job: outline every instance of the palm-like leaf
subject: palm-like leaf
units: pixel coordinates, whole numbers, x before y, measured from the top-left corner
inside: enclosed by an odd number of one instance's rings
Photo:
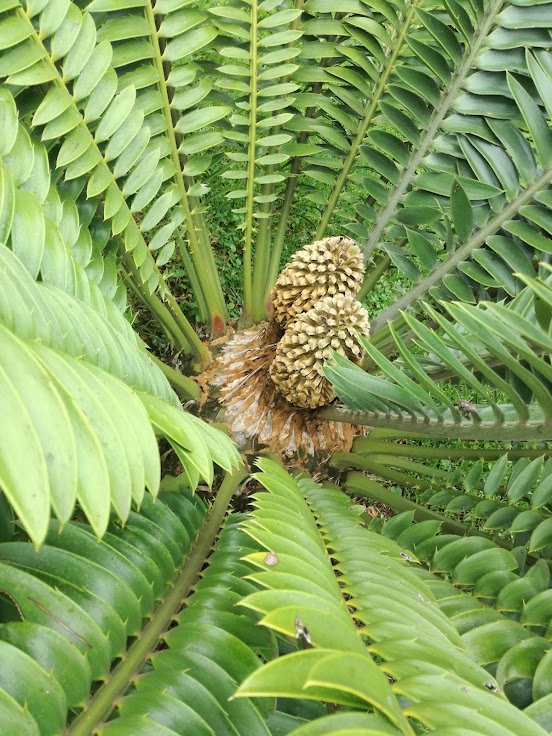
[[[110,221],[112,236],[120,236],[120,255],[124,257],[136,287],[146,300],[160,285],[173,313],[168,321],[185,333],[180,340],[183,347],[191,340],[199,357],[201,348],[195,334],[162,284],[161,276],[142,234],[149,226],[159,222],[172,202],[166,197],[144,212],[156,192],[142,189],[152,169],[137,166],[133,170],[131,193],[139,192],[130,204],[125,197],[123,179],[143,151],[139,146],[127,150],[129,131],[138,122],[143,125],[143,112],[136,107],[136,88],[130,84],[117,92],[118,78],[112,65],[113,51],[108,41],[97,42],[97,30],[92,16],[74,4],[64,6],[62,13],[49,7],[31,5],[26,15],[19,3],[12,6],[4,21],[16,40],[3,55],[0,76],[17,89],[41,84],[40,93],[28,95],[27,110],[32,126],[49,145],[62,139],[54,161],[66,181],[81,181],[80,192],[87,176],[86,198],[102,198],[104,220]],[[4,98],[5,117],[9,119],[9,137],[5,140],[3,154],[9,154],[13,145],[19,162],[33,161],[33,148],[28,135],[17,126],[16,107],[8,98]],[[140,139],[147,144],[152,132],[146,125]],[[134,212],[144,216],[139,225]],[[26,159],[21,149],[22,145],[27,149]],[[138,189],[132,188],[141,179]]]
[[[331,461],[335,468],[356,468],[348,477],[345,487],[352,493],[371,495],[390,505],[401,502],[387,486],[388,482],[399,485],[409,497],[404,499],[405,508],[418,510],[416,504],[422,505],[427,510],[427,520],[434,519],[436,524],[443,523],[448,530],[463,534],[478,531],[492,535],[504,544],[525,545],[531,555],[551,558],[552,527],[548,508],[552,497],[550,473],[552,469],[548,451],[541,448],[505,450],[464,447],[450,451],[445,448],[425,447],[412,443],[398,444],[371,436],[356,442],[353,453],[335,453]],[[438,457],[446,464],[446,468],[435,467]],[[377,475],[379,480],[365,477],[362,472]]]
[[[448,317],[426,304],[426,316],[436,325],[433,331],[419,319],[404,315],[414,342],[409,346],[391,329],[400,362],[391,362],[372,346],[367,345],[368,354],[385,376],[373,376],[345,362],[327,369],[342,400],[360,409],[355,420],[388,429],[358,442],[353,453],[334,456],[336,468],[354,468],[346,483],[352,493],[374,497],[394,507],[418,511],[419,505],[433,510],[419,517],[447,524],[451,532],[466,534],[471,527],[501,536],[503,542],[526,546],[531,555],[550,557],[551,532],[549,506],[549,449],[546,444],[512,448],[505,443],[515,440],[539,440],[549,438],[549,356],[548,324],[551,300],[549,279],[537,280],[523,277],[528,285],[510,305],[483,303],[477,307],[456,303],[444,304]],[[453,437],[497,442],[496,449],[465,445],[459,448],[428,447],[415,441],[430,437],[441,441]],[[450,398],[446,382],[454,378],[463,382],[467,396],[456,402]],[[390,429],[415,440],[406,445],[393,443],[395,432],[385,435]],[[398,484],[410,497],[404,499],[396,496],[387,485]],[[341,408],[327,411],[350,422],[352,413]],[[437,457],[447,461],[447,469],[436,466]]]
[[[177,625],[162,636],[168,648],[151,657],[152,670],[145,672],[135,679],[133,691],[122,700],[118,708],[118,716],[104,727],[104,734],[126,734],[134,732],[140,723],[161,724],[171,729],[168,733],[178,733],[191,728],[198,733],[239,733],[270,734],[263,719],[268,713],[267,703],[248,701],[229,701],[239,681],[260,665],[255,650],[269,656],[272,648],[270,633],[255,628],[256,615],[236,612],[234,601],[240,596],[255,589],[253,585],[238,576],[249,571],[248,566],[240,562],[232,549],[236,546],[247,549],[248,540],[239,529],[239,518],[231,518],[222,532],[216,551],[209,557],[209,565],[188,602],[188,607],[177,616]]]
[[[363,341],[368,355],[384,373],[385,378],[372,376],[342,358],[325,370],[338,395],[346,405],[358,410],[353,419],[351,412],[329,409],[324,414],[350,421],[444,437],[519,439],[546,438],[550,436],[550,379],[548,323],[552,304],[552,291],[548,279],[540,280],[523,277],[528,285],[518,299],[509,305],[486,302],[474,306],[453,302],[441,304],[450,316],[445,317],[430,305],[425,306],[426,315],[438,328],[432,331],[422,319],[405,314],[404,319],[411,332],[414,345],[409,348],[395,331],[391,330],[395,348],[401,358],[401,366],[390,361],[373,346]],[[478,404],[468,401],[455,405],[431,374],[440,370],[465,382],[485,403]],[[499,402],[496,392],[504,398]]]
[[[518,555],[515,561],[510,554],[493,546],[492,542],[482,537],[465,538],[447,535],[436,535],[427,523],[411,524],[412,514],[398,514],[386,527],[384,533],[418,554],[429,563],[433,572],[451,579],[454,585],[433,581],[427,575],[427,582],[435,593],[440,606],[461,633],[463,641],[473,659],[483,666],[495,668],[498,682],[512,701],[521,707],[546,696],[550,657],[546,641],[548,621],[547,607],[550,597],[548,564],[543,560],[533,566],[525,567],[522,558]],[[475,597],[466,594],[469,590]]]
[[[184,524],[165,504],[145,505],[141,516],[133,513],[124,536],[120,527],[113,525],[102,544],[98,544],[92,529],[79,524],[70,523],[64,530],[54,522],[49,527],[46,545],[38,556],[26,542],[6,542],[2,544],[2,588],[16,605],[23,620],[10,620],[3,624],[0,636],[4,650],[3,656],[10,654],[18,669],[18,683],[4,678],[1,684],[3,708],[3,723],[15,733],[54,734],[64,729],[68,708],[81,708],[88,697],[92,683],[108,675],[111,660],[125,651],[127,636],[139,629],[142,617],[150,615],[183,558],[189,552],[193,539],[205,516],[205,506],[187,494],[177,494],[173,503],[185,517]],[[37,681],[45,682],[50,676],[52,684],[40,693],[36,687]]]
[[[549,664],[548,645],[536,630],[546,625],[542,603],[548,574],[541,566],[516,577],[516,561],[497,570],[496,548],[483,538],[434,541],[434,530],[418,534],[409,517],[396,516],[380,536],[363,528],[360,507],[351,507],[337,490],[318,486],[306,477],[294,479],[273,463],[264,461],[259,479],[268,490],[255,495],[256,509],[248,520],[237,516],[226,523],[214,552],[208,555],[239,475],[227,481],[207,519],[205,504],[192,497],[177,478],[170,480],[158,504],[144,503],[140,514],[132,514],[125,529],[112,524],[104,541],[98,545],[90,528],[72,522],[64,529],[52,522],[44,549],[37,555],[28,543],[17,541],[0,544],[0,556],[12,565],[0,564],[3,588],[17,604],[24,623],[5,612],[0,639],[20,679],[0,677],[4,722],[29,733],[54,734],[64,727],[68,707],[79,712],[66,731],[75,736],[90,733],[111,710],[114,698],[132,682],[132,688],[100,730],[103,734],[184,733],[192,725],[197,732],[270,734],[267,724],[306,733],[348,725],[386,734],[414,733],[412,718],[434,729],[450,727],[460,711],[474,733],[543,734],[536,721],[512,707],[498,688],[503,686],[513,702],[544,699]],[[310,723],[278,711],[266,695],[306,698],[339,703],[343,712],[328,719],[314,706]],[[258,667],[278,654],[269,629],[274,630],[285,652],[282,634],[295,638],[300,650]],[[487,606],[438,578],[446,574],[465,589],[475,585]],[[415,548],[425,560],[433,545],[432,575],[414,562]],[[169,631],[166,625],[191,586],[195,588]],[[295,518],[295,535],[287,540],[280,531]],[[519,611],[523,607],[520,622],[505,617],[497,610]],[[497,575],[512,575],[497,598]],[[55,675],[45,695],[34,685],[48,682],[47,669]],[[124,658],[108,673],[109,663],[127,647]],[[523,677],[531,679],[529,691],[514,687]],[[81,710],[95,680],[105,679]],[[482,667],[496,664],[498,682]],[[486,716],[473,716],[473,707],[484,708]],[[418,637],[411,638],[412,620],[417,622]],[[242,681],[237,700],[228,700]],[[263,628],[252,626],[261,613]],[[161,639],[165,647],[153,653]]]
[[[177,479],[166,480],[167,490],[156,504],[145,501],[139,514],[133,512],[124,528],[114,522],[100,544],[89,527],[71,522],[64,529],[52,521],[45,544],[38,555],[26,541],[2,542],[0,556],[12,564],[0,563],[1,586],[18,608],[12,610],[4,605],[0,637],[2,656],[9,657],[17,677],[0,677],[3,724],[18,733],[58,734],[69,719],[68,734],[88,734],[111,709],[114,697],[133,682],[133,690],[119,704],[117,716],[102,726],[102,732],[113,734],[141,733],[155,728],[157,733],[178,733],[192,726],[199,733],[270,733],[264,721],[269,709],[268,703],[228,702],[239,681],[260,664],[255,652],[270,658],[275,646],[269,632],[254,628],[255,615],[236,611],[235,601],[256,588],[239,577],[253,569],[238,560],[242,553],[253,550],[239,526],[241,518],[230,519],[219,536],[216,552],[210,553],[231,496],[243,473],[227,478],[211,511]],[[188,607],[177,616],[177,625],[168,631],[167,626],[180,607],[182,598],[187,597]],[[153,654],[162,638],[168,647]],[[111,663],[124,655],[121,661],[110,671]],[[105,682],[90,693],[99,679]],[[68,709],[79,713],[71,719]],[[146,656],[152,663],[143,667]],[[208,556],[209,566],[201,571]],[[17,611],[25,620],[17,621]]]
[[[164,286],[151,252],[162,266],[176,250],[185,264],[200,312],[215,332],[223,327],[226,311],[209,238],[204,195],[210,189],[210,165],[223,153],[233,164],[222,175],[234,183],[227,196],[246,204],[237,210],[244,218],[244,290],[247,312],[262,318],[267,293],[276,276],[299,173],[317,185],[302,194],[324,206],[316,236],[355,208],[359,219],[351,227],[370,255],[376,247],[384,252],[366,278],[367,289],[392,262],[416,285],[374,322],[375,331],[422,295],[454,297],[472,302],[487,293],[515,295],[521,284],[511,273],[534,274],[533,253],[549,252],[547,230],[548,142],[545,119],[551,72],[540,29],[533,30],[516,9],[489,4],[449,3],[430,12],[408,5],[352,3],[336,18],[326,2],[308,2],[303,10],[282,4],[185,9],[187,3],[149,2],[123,10],[116,3],[97,0],[84,11],[68,3],[57,16],[48,6],[33,5],[25,16],[17,6],[6,10],[6,34],[12,26],[17,44],[7,46],[0,72],[15,88],[41,82],[41,93],[24,96],[27,118],[50,145],[58,168],[68,180],[86,177],[86,196],[100,199],[104,217],[124,244],[119,250],[135,287],[146,302],[159,283],[170,312],[156,311],[179,345],[190,344],[200,362],[209,359]]]
[[[38,557],[23,543],[3,544],[3,553],[12,561],[25,567],[29,571],[15,576],[12,568],[4,566],[4,587],[21,607],[29,623],[4,624],[1,638],[33,656],[33,647],[42,637],[44,653],[35,654],[39,665],[47,666],[47,657],[66,692],[66,703],[62,693],[43,715],[31,708],[27,720],[37,719],[42,733],[57,733],[65,721],[54,723],[51,714],[55,706],[81,707],[87,697],[92,682],[106,675],[111,660],[125,650],[127,636],[139,628],[142,617],[150,614],[184,556],[188,554],[205,515],[205,506],[185,493],[177,492],[170,495],[170,504],[145,505],[141,515],[133,515],[124,534],[120,528],[112,527],[104,542],[98,546],[90,532],[73,523],[62,531],[54,525],[50,528],[46,546]],[[169,602],[173,595],[157,608],[153,618],[157,623],[148,627],[155,633],[171,613]],[[67,596],[76,602],[70,617],[64,623],[63,603]],[[24,603],[28,594],[40,595],[44,609]],[[81,577],[84,569],[89,571],[92,563],[96,572],[86,580]],[[31,672],[32,660],[21,655],[25,667]],[[16,700],[27,697],[24,690],[13,694]],[[42,704],[36,697],[35,706],[44,708],[50,692]],[[10,693],[10,684],[3,682],[4,694]],[[57,590],[46,584],[55,577]],[[64,638],[66,651],[58,651]],[[148,636],[147,629],[141,634],[145,641]]]
[[[433,589],[439,590],[439,600],[446,599],[442,583],[407,564],[415,559],[388,539],[363,530],[357,513],[337,491],[319,487],[307,478],[295,480],[272,464],[262,461],[259,479],[270,493],[256,496],[256,508],[246,530],[268,553],[259,552],[246,558],[262,569],[251,578],[267,589],[245,598],[244,604],[263,614],[262,623],[278,632],[304,640],[310,648],[276,660],[250,675],[237,693],[244,695],[299,695],[330,701],[351,709],[372,707],[389,721],[385,733],[414,733],[404,716],[413,717],[434,730],[451,726],[454,712],[466,714],[475,733],[537,733],[538,725],[515,712],[502,696],[497,697],[498,685],[466,655],[464,647],[476,651],[474,623],[460,636],[454,617],[463,607],[452,605],[450,622],[439,608]],[[449,573],[451,561],[459,586],[496,569],[495,555],[483,561],[469,558],[451,545],[435,552],[435,568]],[[493,633],[488,639],[498,650],[511,622],[497,614]],[[284,539],[278,531],[290,515],[296,519],[294,538]],[[471,720],[464,705],[468,702],[481,704],[486,716]],[[402,708],[389,689],[407,698]],[[491,662],[477,651],[475,661]],[[369,652],[384,660],[376,666]],[[547,649],[544,639],[540,645],[541,657]],[[382,675],[380,669],[392,678],[392,685]],[[545,674],[536,689],[538,699]],[[452,596],[457,593],[451,585],[446,584]],[[412,637],[412,625],[416,625],[417,637]],[[478,542],[477,538],[457,542]],[[367,647],[360,635],[369,640]]]
[[[185,468],[191,485],[195,487],[201,478],[210,485],[213,480],[213,460],[229,470],[239,462],[239,457],[228,439],[219,431],[205,425],[151,394],[135,394],[128,386],[105,371],[56,351],[43,344],[18,339],[3,326],[0,330],[3,360],[1,376],[2,392],[2,429],[4,438],[0,454],[2,488],[31,538],[38,544],[44,540],[50,507],[63,524],[72,514],[77,500],[98,536],[104,535],[111,507],[123,522],[127,519],[132,502],[140,505],[146,488],[156,496],[158,490],[160,475],[159,453],[153,430],[169,439]]]
[[[134,197],[132,209],[139,213],[143,201],[150,214],[140,226],[159,265],[166,263],[176,248],[187,268],[203,318],[214,320],[213,330],[220,330],[226,317],[226,309],[202,212],[202,197],[209,193],[209,187],[200,180],[209,167],[213,155],[224,141],[219,122],[227,116],[231,109],[223,93],[217,92],[209,75],[209,65],[198,64],[197,54],[213,45],[219,31],[204,11],[182,11],[183,3],[152,3],[148,0],[121,15],[118,3],[92,2],[88,8],[98,25],[98,37],[112,44],[122,88],[130,85],[136,88],[135,112],[125,123],[132,137],[132,144],[124,148],[125,163],[118,167],[122,176],[130,172],[123,186],[124,197]],[[135,160],[130,160],[128,149],[136,150]],[[184,240],[180,230],[184,223],[188,244]],[[121,142],[130,134],[122,131]],[[145,131],[149,139],[142,144]],[[159,221],[164,221],[163,227],[157,228]],[[132,169],[138,158],[140,164]]]
[[[150,361],[132,329],[115,304],[125,307],[126,293],[123,283],[118,283],[115,263],[95,250],[94,230],[86,227],[86,211],[81,215],[69,191],[62,198],[49,182],[50,174],[44,147],[33,143],[24,127],[16,124],[2,171],[3,184],[2,237],[11,247],[0,246],[0,300],[2,355],[2,423],[4,440],[0,451],[2,487],[27,531],[37,544],[43,540],[51,507],[62,524],[70,518],[77,500],[99,537],[107,527],[111,506],[123,521],[127,518],[131,503],[141,504],[145,486],[155,495],[159,487],[160,463],[153,428],[174,442],[194,488],[201,476],[207,483],[213,482],[212,457],[228,470],[239,461],[228,440],[175,408],[179,403],[160,370]],[[13,98],[5,96],[9,119],[13,121]],[[110,417],[108,407],[116,409]]]

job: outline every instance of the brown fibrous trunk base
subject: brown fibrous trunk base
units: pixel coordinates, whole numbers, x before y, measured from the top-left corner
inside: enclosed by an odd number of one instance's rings
[[[243,455],[275,454],[287,465],[306,469],[313,473],[320,468],[334,451],[350,451],[355,436],[366,434],[367,428],[344,423],[322,420],[317,415],[317,411],[298,408],[286,401],[277,391],[269,372],[281,334],[273,323],[265,322],[212,341],[210,345],[214,360],[210,368],[197,379],[203,391],[198,414],[209,421],[225,425]]]

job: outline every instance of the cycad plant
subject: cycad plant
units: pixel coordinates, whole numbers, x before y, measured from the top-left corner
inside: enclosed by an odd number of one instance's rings
[[[552,5],[530,0],[262,0],[91,0],[0,0],[0,731],[8,736],[350,735],[539,736],[552,732],[552,459],[552,328],[552,127]],[[237,261],[230,251],[241,253],[240,318],[227,300]],[[161,339],[179,357],[170,365],[154,353]]]

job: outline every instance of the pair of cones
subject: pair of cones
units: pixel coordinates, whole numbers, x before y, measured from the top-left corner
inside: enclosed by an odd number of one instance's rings
[[[270,367],[270,375],[279,393],[292,404],[303,408],[314,409],[330,403],[335,397],[332,387],[323,374],[323,364],[336,352],[356,362],[361,362],[362,350],[358,336],[369,337],[369,321],[367,312],[355,298],[364,276],[364,264],[361,249],[351,240],[344,237],[331,237],[312,243],[296,253],[278,278],[272,292],[274,320],[285,333],[278,344],[275,357]]]

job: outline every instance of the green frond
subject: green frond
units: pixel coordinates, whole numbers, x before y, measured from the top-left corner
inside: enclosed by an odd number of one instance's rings
[[[296,43],[303,34],[295,25],[302,12],[300,7],[288,8],[285,3],[279,2],[267,5],[252,3],[237,4],[230,7],[212,7],[208,9],[219,29],[218,49],[224,61],[217,69],[220,78],[214,84],[232,95],[232,113],[228,119],[231,127],[222,134],[227,142],[225,154],[231,165],[221,174],[229,184],[226,195],[237,207],[232,211],[240,216],[244,236],[243,247],[243,293],[245,314],[258,320],[264,316],[270,253],[269,246],[271,217],[277,214],[282,192],[281,186],[289,176],[289,170],[283,166],[289,161],[294,144],[293,128],[294,112],[289,110],[300,87],[293,79],[293,73],[300,68],[294,60],[297,55]]]
[[[0,247],[0,258],[1,307],[3,324],[19,338],[30,342],[38,339],[49,347],[77,358],[83,358],[86,362],[110,373],[135,388],[150,392],[171,403],[176,401],[174,394],[160,371],[146,356],[129,324],[119,312],[96,291],[94,282],[83,279],[93,294],[93,288],[97,295],[93,304],[89,304],[57,287],[34,281],[23,264],[9,248]],[[105,304],[111,305],[111,309],[106,309]]]
[[[368,267],[364,291],[378,279],[381,264],[392,263],[414,286],[373,321],[374,333],[421,297],[454,298],[469,302],[515,296],[522,286],[517,274],[534,275],[538,258],[549,252],[546,213],[550,177],[545,116],[551,71],[538,27],[532,36],[527,26],[501,2],[444,4],[431,13],[417,5],[380,2],[375,9],[355,2],[337,16],[328,4],[315,2],[196,7],[151,1],[122,8],[115,3],[91,2],[84,11],[74,3],[63,3],[58,13],[40,4],[27,13],[15,2],[5,9],[5,27],[18,41],[5,47],[0,72],[12,90],[32,86],[32,93],[19,92],[27,121],[49,146],[52,160],[64,179],[81,181],[87,197],[99,200],[131,280],[146,303],[156,288],[166,300],[169,314],[157,314],[164,324],[175,322],[182,346],[190,342],[199,364],[209,360],[167,289],[160,271],[177,253],[185,268],[201,315],[214,334],[223,329],[227,313],[209,232],[209,191],[221,163],[228,194],[242,219],[245,312],[261,320],[269,290],[276,277],[295,195],[311,200],[322,209],[315,237],[357,215],[346,227],[365,245]]]
[[[550,415],[552,410],[549,382],[552,375],[546,358],[551,346],[546,327],[535,320],[536,296],[546,311],[552,306],[552,292],[548,278],[539,280],[523,276],[527,285],[519,300],[509,305],[483,302],[476,306],[454,302],[441,302],[447,317],[428,304],[424,305],[425,321],[405,312],[404,319],[413,341],[410,347],[391,327],[391,335],[401,362],[392,362],[366,341],[362,341],[368,356],[378,367],[385,377],[372,376],[343,358],[324,369],[340,398],[351,410],[331,409],[321,412],[322,416],[431,436],[510,440],[551,438]],[[431,378],[439,370],[445,370],[449,380],[453,377],[464,382],[468,390],[481,398],[471,401],[471,394],[455,403],[445,392],[442,380]],[[436,330],[429,329],[427,319],[436,324]]]
[[[354,709],[372,708],[388,720],[389,733],[415,733],[407,718],[413,718],[431,729],[449,728],[459,712],[479,732],[538,734],[539,726],[507,701],[494,678],[469,656],[470,648],[451,619],[445,614],[433,589],[443,590],[437,577],[419,569],[416,557],[391,540],[392,533],[384,536],[365,530],[361,520],[362,508],[350,506],[343,494],[334,489],[318,486],[306,477],[292,478],[270,462],[262,460],[259,479],[270,494],[257,494],[251,518],[244,528],[266,550],[246,557],[261,570],[249,577],[265,589],[246,598],[243,604],[263,614],[262,623],[277,632],[296,638],[299,650],[253,671],[237,691],[240,696],[312,697]],[[477,557],[463,561],[459,555],[458,584],[471,583],[475,572],[481,572]],[[293,536],[286,538],[278,533],[283,516],[294,516]],[[499,615],[495,642],[506,635],[511,622]],[[469,715],[467,703],[480,709],[476,718]],[[497,563],[487,555],[485,563],[491,571]],[[481,538],[472,538],[472,543],[493,543]],[[517,561],[511,556],[513,570]]]
[[[256,627],[257,618],[254,614],[235,608],[235,600],[254,589],[253,585],[240,577],[252,569],[239,561],[239,551],[248,551],[249,541],[241,530],[239,517],[230,517],[220,535],[216,549],[209,557],[208,564],[194,592],[187,601],[187,607],[175,617],[174,626],[163,635],[164,649],[150,657],[151,667],[134,679],[132,691],[119,702],[116,716],[100,730],[105,735],[134,733],[137,727],[159,728],[159,724],[171,730],[166,733],[179,733],[189,728],[200,734],[213,733],[270,734],[264,721],[270,709],[269,702],[249,700],[232,700],[231,696],[240,681],[260,665],[256,652],[269,657],[275,648],[270,632]]]
[[[138,633],[143,618],[151,615],[165,595],[178,567],[189,554],[195,537],[205,517],[205,504],[182,489],[171,495],[171,505],[144,503],[140,514],[133,512],[124,528],[112,522],[103,541],[99,544],[92,527],[72,522],[63,527],[56,522],[50,522],[45,545],[38,554],[28,542],[14,541],[0,543],[2,589],[16,607],[9,615],[6,605],[0,632],[3,656],[10,656],[17,678],[9,677],[6,669],[1,681],[3,725],[24,729],[13,733],[56,734],[64,730],[69,709],[81,709],[88,699],[93,683],[108,676],[111,661],[125,653],[127,637]]]
[[[379,315],[373,326],[376,332],[403,309],[429,293],[433,297],[475,302],[488,292],[515,295],[522,287],[515,271],[531,275],[535,268],[531,262],[548,251],[546,236],[532,225],[544,226],[539,206],[530,204],[533,200],[546,201],[550,178],[545,117],[541,108],[545,107],[550,70],[536,37],[530,39],[522,32],[506,30],[501,26],[508,14],[501,3],[488,2],[474,10],[468,3],[444,7],[436,14],[416,9],[417,23],[406,39],[413,55],[393,70],[396,75],[380,105],[386,129],[369,131],[372,180],[362,180],[374,203],[361,210],[363,225],[354,228],[366,243],[367,255],[381,247],[414,286]],[[537,102],[511,73],[527,73],[537,92]],[[521,62],[508,66],[517,53]]]
[[[180,409],[149,393],[135,394],[128,385],[103,369],[51,348],[35,339],[20,339],[2,325],[0,332],[3,359],[0,379],[3,397],[2,430],[4,439],[0,451],[2,488],[24,527],[36,544],[43,542],[51,506],[58,519],[65,524],[71,516],[77,501],[99,538],[104,534],[112,508],[123,522],[127,519],[132,503],[141,505],[145,487],[155,496],[159,488],[160,472],[159,452],[153,431],[170,440],[186,471],[192,488],[202,479],[209,485],[213,483],[213,461],[229,471],[240,463],[239,455],[230,441],[222,432],[209,427],[194,417],[187,417]],[[147,367],[147,358],[135,348]]]
[[[461,634],[462,641],[473,660],[485,667],[495,669],[498,684],[507,694],[510,700],[522,708],[546,695],[550,656],[547,635],[548,620],[546,610],[549,597],[549,569],[544,559],[532,566],[526,566],[519,553],[515,556],[494,546],[491,541],[482,537],[463,538],[456,536],[435,534],[426,526],[411,523],[411,515],[407,513],[395,516],[384,528],[384,533],[406,549],[415,550],[418,557],[428,564],[433,573],[445,577],[446,581],[438,582],[427,572],[423,577],[435,594],[440,607]]]
[[[21,93],[25,99],[25,118],[48,147],[59,175],[73,187],[73,197],[77,199],[85,189],[85,197],[101,202],[103,220],[111,223],[111,235],[118,240],[117,253],[127,264],[136,289],[147,299],[159,287],[172,312],[167,321],[174,323],[174,330],[185,333],[179,343],[184,347],[191,342],[198,357],[206,360],[199,340],[168,291],[142,233],[162,219],[171,203],[169,194],[145,209],[157,192],[152,190],[151,168],[144,168],[142,160],[136,163],[145,147],[132,147],[132,157],[127,149],[133,133],[147,146],[152,131],[144,122],[144,112],[137,107],[136,89],[132,84],[118,90],[118,78],[113,65],[113,49],[107,40],[98,40],[96,26],[90,13],[81,11],[76,4],[64,4],[57,13],[42,5],[35,13],[26,14],[18,3],[14,3],[3,22],[18,28],[17,42],[3,53],[0,63],[0,76],[11,89],[32,88],[32,93]],[[30,167],[25,177],[24,146],[28,149],[26,158],[32,168],[33,147],[28,135],[23,131],[6,145],[7,163],[17,155],[21,184],[33,173]],[[141,175],[135,169],[141,169],[142,183],[133,191],[136,195],[130,204],[126,198],[124,174],[135,184]],[[39,151],[39,173],[48,178],[48,157]],[[5,98],[6,113],[17,120],[17,109]],[[28,197],[19,197],[22,208]],[[16,130],[12,121],[10,131]],[[40,219],[36,205],[36,217]]]
[[[402,501],[385,485],[390,483],[401,488],[404,496],[413,500],[412,508],[417,511],[416,506],[435,514],[435,519],[450,520],[450,528],[463,534],[480,533],[491,535],[501,544],[517,547],[525,546],[530,555],[550,559],[552,552],[552,532],[548,508],[552,497],[550,448],[541,447],[508,449],[499,446],[493,450],[474,447],[461,447],[450,453],[446,449],[406,443],[398,444],[388,441],[373,440],[369,437],[356,442],[353,453],[335,453],[331,464],[338,469],[356,469],[348,477],[345,488],[352,494],[367,495],[391,506]],[[379,482],[364,477],[361,473],[370,473],[378,477]]]
[[[81,283],[88,285],[88,295],[96,294],[94,306],[47,282],[36,282],[12,250],[0,245],[0,341],[3,345],[0,375],[3,399],[1,426],[4,439],[0,448],[0,475],[3,491],[35,544],[43,542],[51,508],[62,524],[70,519],[77,502],[98,536],[104,535],[112,508],[121,520],[126,521],[132,504],[141,504],[145,487],[156,496],[160,478],[159,453],[153,429],[172,442],[194,489],[201,478],[210,485],[213,480],[213,461],[229,472],[240,463],[239,455],[229,439],[221,432],[183,413],[161,370],[150,361],[125,318],[105,299],[93,280],[89,282],[83,269]],[[80,269],[67,248],[63,250],[69,263]],[[43,257],[38,270],[46,273]],[[38,240],[30,237],[27,243],[34,246]]]
[[[2,589],[14,605],[2,604],[3,622],[0,628],[1,655],[10,657],[16,677],[0,676],[3,722],[36,734],[56,734],[63,730],[73,735],[92,733],[107,716],[111,718],[99,728],[102,733],[135,733],[146,727],[179,731],[192,723],[199,733],[270,733],[264,722],[270,705],[243,701],[228,704],[228,700],[243,677],[259,665],[257,653],[269,658],[275,650],[270,632],[255,628],[256,616],[235,610],[234,601],[255,588],[240,577],[251,569],[238,561],[243,551],[249,550],[246,536],[239,530],[240,516],[230,517],[219,535],[230,497],[245,474],[241,471],[226,477],[211,510],[177,478],[168,479],[157,503],[145,498],[139,513],[132,511],[124,527],[112,520],[105,538],[99,543],[91,528],[81,523],[50,523],[45,544],[37,554],[31,544],[17,539],[0,543]],[[118,701],[117,714],[111,713],[114,698],[131,687],[132,691]],[[179,612],[183,598],[188,602],[185,610]]]
[[[130,118],[125,122],[128,132],[121,132],[122,141],[131,136],[125,150],[128,159],[118,168],[123,177],[137,160],[123,187],[125,197],[134,196],[132,210],[138,212],[142,202],[152,204],[140,226],[158,265],[163,266],[178,253],[189,273],[203,319],[223,321],[228,317],[210,244],[204,212],[210,187],[202,178],[224,141],[221,124],[232,108],[213,86],[211,65],[201,58],[214,44],[218,32],[205,11],[182,11],[186,3],[153,3],[149,0],[121,13],[116,2],[108,6],[92,3],[88,8],[97,23],[99,37],[112,45],[119,79],[119,88],[132,85],[136,88],[135,123]],[[138,121],[140,115],[143,122],[140,128]]]

